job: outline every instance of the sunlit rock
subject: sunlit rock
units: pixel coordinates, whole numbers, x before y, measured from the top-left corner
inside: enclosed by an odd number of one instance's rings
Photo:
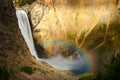
[[[42,42],[46,43],[51,39],[59,39],[74,43],[77,47],[86,51],[91,55],[95,57],[96,59],[96,63],[99,62],[98,65],[103,63],[107,61],[106,55],[107,57],[108,55],[108,53],[115,51],[119,51],[119,36],[119,24],[120,24],[118,7],[119,7],[118,2],[119,4],[118,0],[88,0],[63,0],[43,0],[43,2],[39,3],[35,3],[30,12],[30,15],[31,21],[33,25],[33,32],[34,38],[38,44],[39,44],[43,46],[43,49],[48,53],[48,56],[60,54],[65,55],[70,51],[69,55],[67,55],[69,59],[71,59],[77,54],[73,55],[71,54],[76,53],[69,50],[71,49],[67,48],[67,49],[62,46],[62,50],[60,52],[60,47],[58,47],[58,43],[49,45],[47,44],[42,45]],[[66,50],[67,52],[64,51]],[[59,53],[56,52],[58,51]],[[96,66],[99,67],[101,66]]]
[[[116,3],[113,1],[109,2],[108,1],[107,6],[105,1],[101,1],[92,2],[89,3],[85,2],[86,6],[85,6],[81,4],[85,4],[81,1],[77,0],[73,2],[72,1],[72,0],[61,1],[57,0],[54,2],[47,0],[49,1],[45,1],[43,4],[37,3],[34,5],[30,13],[31,15],[31,20],[35,31],[37,30],[35,29],[40,29],[40,32],[34,34],[35,36],[35,38],[42,40],[52,38],[56,38],[67,39],[67,40],[75,42],[78,45],[82,44],[82,40],[81,43],[78,39],[85,33],[84,37],[82,38],[86,38],[92,31],[92,30],[96,28],[98,24],[109,24],[111,20],[111,19],[115,16],[111,14],[114,14],[113,10],[115,10],[115,6],[111,6],[107,7],[108,5]],[[101,3],[99,7],[98,4],[99,2]],[[94,3],[94,6],[92,6],[91,4]],[[37,35],[38,33],[39,35],[39,36]],[[86,4],[90,4],[88,5]]]

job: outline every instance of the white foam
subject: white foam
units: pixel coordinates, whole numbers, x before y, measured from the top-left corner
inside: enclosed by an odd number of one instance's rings
[[[35,49],[32,35],[31,28],[28,17],[25,11],[23,10],[16,10],[16,14],[18,19],[18,24],[22,34],[25,40],[30,51],[33,56],[35,56],[36,59],[39,59],[37,55],[37,53]]]

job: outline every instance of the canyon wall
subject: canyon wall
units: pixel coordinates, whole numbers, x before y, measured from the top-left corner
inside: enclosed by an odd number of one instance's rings
[[[29,13],[31,21],[33,25],[33,32],[34,38],[38,44],[42,44],[42,42],[53,39],[61,39],[69,42],[73,42],[76,46],[83,50],[87,52],[86,54],[88,54],[95,58],[94,61],[96,62],[93,64],[97,64],[100,65],[107,62],[111,56],[112,53],[115,53],[120,51],[120,47],[119,39],[120,41],[119,34],[120,17],[119,12],[119,5],[120,1],[118,0],[45,0],[39,1],[39,0],[28,6],[30,7],[28,8],[24,6],[24,9]],[[48,53],[48,54],[52,54],[52,52],[51,48],[50,48],[43,46],[44,48]],[[96,66],[99,67],[101,66]]]

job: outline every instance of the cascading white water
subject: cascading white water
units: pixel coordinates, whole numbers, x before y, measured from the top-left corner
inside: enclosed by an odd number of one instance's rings
[[[47,62],[47,63],[52,65],[54,67],[58,69],[65,70],[69,70],[75,73],[80,73],[87,72],[89,71],[88,66],[87,60],[85,59],[83,58],[85,57],[80,57],[80,59],[71,60],[67,59],[62,56],[58,55],[58,56],[46,59],[42,58],[38,58],[38,56],[35,48],[34,45],[32,34],[30,25],[27,14],[26,13],[24,10],[16,10],[16,13],[18,20],[19,27],[23,36],[23,37],[25,40],[30,51],[33,56],[35,56],[36,59],[39,60]]]
[[[30,51],[33,56],[35,56],[36,59],[39,59],[37,55],[37,53],[35,49],[33,39],[30,25],[28,17],[25,11],[23,10],[16,10],[16,14],[18,19],[18,24],[22,34],[25,40]]]

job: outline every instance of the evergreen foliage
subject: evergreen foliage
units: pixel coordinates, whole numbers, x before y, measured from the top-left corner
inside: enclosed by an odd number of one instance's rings
[[[26,73],[31,75],[32,73],[33,75],[33,71],[34,71],[32,67],[28,66],[22,66],[20,69],[20,71],[22,71]]]
[[[8,80],[11,76],[12,74],[5,66],[1,65],[0,66],[0,80]]]
[[[106,69],[106,79],[109,80],[119,80],[120,78],[120,53],[116,53],[118,54],[113,54],[113,57],[111,59],[110,66],[106,67],[107,71]]]
[[[20,7],[26,4],[31,4],[36,0],[14,0],[15,4],[14,2],[15,5],[19,5]]]
[[[120,53],[114,53],[110,61],[110,64],[106,66],[106,70],[105,73],[101,73],[99,72],[93,75],[88,74],[86,75],[85,73],[83,77],[83,75],[81,76],[80,74],[79,80],[120,80]]]

